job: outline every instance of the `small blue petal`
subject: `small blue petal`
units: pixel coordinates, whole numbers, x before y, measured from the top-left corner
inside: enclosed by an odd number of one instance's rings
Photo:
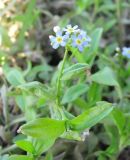
[[[59,45],[58,43],[54,43],[53,46],[54,49],[56,49],[60,46]]]
[[[74,47],[78,46],[77,45],[75,41],[72,43],[73,48]]]
[[[67,31],[67,29],[65,28],[63,28],[63,31]]]
[[[87,46],[88,44],[87,40],[86,42],[85,40],[83,43],[83,46]]]
[[[82,40],[83,37],[79,34],[77,38],[80,40]]]
[[[91,42],[91,39],[88,35],[87,38],[86,38],[88,42]]]
[[[82,29],[80,35],[81,33],[82,37],[86,37],[87,35],[87,33],[83,30]]]
[[[73,40],[76,39],[76,35],[72,35],[71,37]]]
[[[67,44],[63,41],[60,45],[64,47],[64,46]]]
[[[81,51],[83,51],[83,46],[81,45],[78,46],[79,51],[83,52]]]
[[[67,40],[69,37],[69,35],[64,35],[63,38],[63,40]]]
[[[58,31],[57,33],[56,31],[56,36],[62,36],[62,31]]]
[[[69,36],[70,35],[70,31],[69,33],[67,29],[65,35]]]
[[[123,47],[122,54],[122,55],[128,57],[126,58],[130,58],[130,47]]]
[[[55,37],[51,35],[52,36],[49,36],[50,41],[53,42],[55,41],[56,37]]]

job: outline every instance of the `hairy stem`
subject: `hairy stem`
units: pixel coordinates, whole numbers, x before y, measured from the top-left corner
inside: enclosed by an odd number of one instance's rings
[[[65,63],[67,56],[68,51],[67,47],[66,47],[64,56],[63,61],[61,65],[61,67],[58,78],[57,85],[57,103],[59,107],[60,105],[60,98],[61,84],[61,80],[62,76]]]

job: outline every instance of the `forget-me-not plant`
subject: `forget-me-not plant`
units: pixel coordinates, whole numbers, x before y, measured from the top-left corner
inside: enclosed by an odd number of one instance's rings
[[[51,43],[52,47],[55,49],[56,49],[61,46],[64,47],[65,47],[65,52],[61,66],[61,69],[60,69],[57,81],[57,105],[60,106],[60,93],[61,83],[61,79],[67,55],[69,49],[72,47],[76,48],[81,52],[83,51],[85,47],[88,47],[91,41],[90,37],[86,34],[88,33],[83,30],[79,29],[77,25],[76,24],[73,28],[71,25],[68,25],[64,28],[63,29],[58,26],[55,26],[53,29],[56,35],[56,36],[51,35],[49,36]]]

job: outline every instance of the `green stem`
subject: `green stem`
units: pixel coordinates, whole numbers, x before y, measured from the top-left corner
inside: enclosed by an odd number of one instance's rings
[[[10,152],[16,149],[18,147],[15,145],[16,144],[12,145],[4,149],[0,152],[0,154],[5,154]]]
[[[61,70],[60,70],[57,83],[57,103],[59,107],[60,105],[60,96],[61,84],[61,80],[62,76],[65,63],[67,56],[68,50],[66,46],[64,57],[63,60],[61,67]]]
[[[122,71],[124,70],[123,57],[121,51],[116,52],[118,53],[118,61],[119,65],[118,74],[119,84],[120,82],[121,87],[123,87],[123,80],[124,82],[123,78],[125,77],[122,77]]]
[[[117,9],[116,13],[117,11],[116,15],[117,13],[118,27],[119,28],[118,32],[119,30],[118,35],[118,40],[121,48],[123,44],[122,36],[123,38],[123,28],[121,20],[121,11],[122,7],[121,4],[121,0],[116,0],[116,9],[117,7],[116,11]]]

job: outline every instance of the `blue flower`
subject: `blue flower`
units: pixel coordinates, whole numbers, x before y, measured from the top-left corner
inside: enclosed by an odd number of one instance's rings
[[[91,42],[91,38],[87,35],[87,32],[83,30],[79,30],[78,35],[79,35],[83,38],[85,46],[89,44]]]
[[[68,35],[65,35],[63,36],[61,31],[57,31],[59,32],[56,32],[56,36],[51,35],[49,36],[51,43],[52,47],[55,49],[56,49],[60,46],[64,47],[66,44],[68,39]]]
[[[130,58],[130,47],[123,47],[122,55],[128,57],[126,58]]]
[[[87,36],[83,38],[83,43],[84,47],[90,46],[89,45],[91,41],[91,38],[88,36]]]
[[[82,36],[83,37],[87,37],[87,32],[83,30],[80,30],[80,28],[77,32],[77,34]]]
[[[84,43],[83,39],[81,35],[75,36],[77,35],[73,35],[72,38],[72,45],[73,47],[77,47],[79,51],[81,51],[82,52],[84,48]]]
[[[67,25],[67,27],[62,30],[66,32],[66,34],[70,35],[69,34],[75,33],[78,29],[78,26],[76,24],[73,28],[71,25]]]
[[[79,50],[80,51],[82,52],[85,47],[89,46],[89,44],[91,41],[90,37],[86,35],[88,34],[84,31],[82,30],[78,31],[75,35],[72,35],[72,45],[73,47],[77,47]]]

